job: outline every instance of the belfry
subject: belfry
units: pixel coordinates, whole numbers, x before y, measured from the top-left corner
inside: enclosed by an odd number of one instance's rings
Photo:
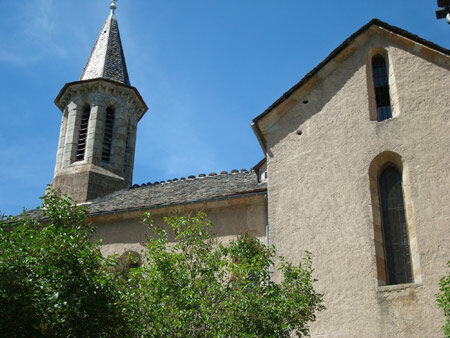
[[[110,6],[111,12],[104,24],[82,73],[79,81],[67,83],[62,89],[54,102],[63,113],[52,187],[62,194],[66,194],[78,202],[85,202],[128,187],[132,184],[132,179],[135,147],[137,124],[148,109],[137,89],[130,85],[124,54],[115,13],[116,6],[114,0]]]

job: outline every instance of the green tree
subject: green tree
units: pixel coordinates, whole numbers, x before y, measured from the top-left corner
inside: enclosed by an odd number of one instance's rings
[[[94,229],[86,224],[86,210],[69,199],[57,197],[51,190],[43,199],[43,206],[41,210],[42,222],[25,215],[16,218],[11,217],[0,220],[0,331],[2,336],[15,337],[59,336],[70,337],[93,336],[114,336],[126,334],[125,329],[127,325],[121,314],[123,307],[119,305],[121,279],[113,274],[111,267],[114,261],[102,258],[99,242],[90,242]]]
[[[444,312],[446,318],[446,322],[442,328],[446,337],[450,337],[450,273],[446,274],[448,275],[442,277],[440,281],[440,291],[437,295],[437,300],[438,306],[442,308]],[[450,260],[447,264],[450,269]]]
[[[211,224],[203,213],[193,217],[166,218],[167,227],[175,233],[175,242],[170,244],[167,232],[161,227],[155,226],[147,215],[145,219],[155,234],[148,241],[145,253],[147,263],[138,268],[140,259],[137,253],[131,252],[119,259],[106,259],[100,253],[101,242],[92,242],[93,228],[86,223],[86,209],[67,198],[59,198],[51,190],[44,198],[39,217],[24,214],[17,218],[12,217],[0,219],[0,331],[2,336],[15,337],[102,337],[225,336],[289,336],[293,331],[299,335],[308,333],[309,323],[315,320],[315,312],[322,309],[322,296],[314,291],[310,255],[297,267],[280,258],[280,282],[276,283],[269,278],[276,252],[248,235],[240,236],[237,240],[226,245],[217,242],[210,234]]]
[[[206,219],[206,215],[200,213],[194,217],[179,217],[165,218],[166,227],[156,226],[147,215],[145,220],[153,231],[153,236],[148,240],[146,252],[146,264],[139,268],[132,269],[128,277],[128,286],[123,295],[128,306],[126,310],[130,327],[136,336],[157,337],[169,336],[182,337],[227,336],[258,337],[262,336],[287,337],[293,332],[299,335],[307,334],[309,330],[309,323],[315,320],[315,311],[323,309],[322,296],[314,290],[310,254],[306,252],[306,259],[299,265],[293,265],[280,258],[280,266],[281,282],[276,283],[269,277],[276,251],[245,234],[227,245],[216,242],[211,235],[211,223]],[[175,234],[175,241],[170,244],[168,233],[165,229],[169,229]]]

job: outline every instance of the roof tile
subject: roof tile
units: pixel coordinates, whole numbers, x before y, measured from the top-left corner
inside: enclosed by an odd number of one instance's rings
[[[216,200],[229,198],[247,194],[263,192],[267,190],[266,183],[259,183],[254,171],[223,175],[207,176],[186,180],[181,180],[169,182],[162,184],[145,185],[139,186],[134,185],[132,188],[119,191],[104,197],[94,200],[88,207],[89,214],[100,214],[129,211],[184,204],[197,203],[212,200]]]
[[[80,80],[88,80],[98,78],[103,78],[119,82],[129,86],[130,83],[122,45],[117,20],[112,12],[104,24],[93,49],[81,75]]]

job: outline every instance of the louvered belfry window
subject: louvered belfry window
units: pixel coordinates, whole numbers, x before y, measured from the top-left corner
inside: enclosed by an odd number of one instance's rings
[[[377,113],[377,120],[382,121],[387,119],[392,118],[392,113],[390,101],[388,77],[386,63],[384,57],[380,55],[377,55],[372,58],[372,70],[374,85],[376,101]]]
[[[130,143],[129,145],[130,141],[130,137],[131,131],[130,121],[129,119],[127,126],[126,144],[125,149],[125,153],[127,154],[129,153]]]
[[[403,194],[401,173],[392,165],[388,165],[381,173],[379,177],[379,184],[381,204],[386,259],[388,282],[391,285],[412,282],[411,258],[405,212]]]
[[[110,162],[111,155],[112,141],[113,134],[114,120],[114,109],[110,107],[109,106],[106,110],[105,121],[105,125],[103,142],[102,153],[102,161],[106,162]]]
[[[88,127],[90,114],[90,106],[86,106],[83,110],[81,118],[78,139],[76,157],[76,161],[82,161],[84,158],[86,147],[86,143],[88,131]]]

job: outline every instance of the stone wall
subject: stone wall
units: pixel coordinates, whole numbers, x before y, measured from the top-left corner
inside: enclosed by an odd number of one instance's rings
[[[163,217],[172,216],[184,216],[194,215],[200,211],[205,212],[213,224],[212,231],[215,237],[222,241],[230,241],[236,239],[238,234],[248,233],[265,243],[266,239],[265,230],[266,219],[265,206],[265,199],[263,195],[227,200],[206,202],[197,204],[192,204],[160,208],[153,208],[148,211],[151,215],[155,223],[161,225],[163,224]],[[150,233],[147,225],[142,222],[143,216],[143,211],[132,212],[91,217],[89,221],[96,225],[97,232],[95,238],[102,238],[103,242],[102,251],[104,255],[121,254],[127,250],[142,251],[146,238]]]
[[[359,37],[294,94],[260,122],[267,143],[269,211],[269,240],[278,248],[279,253],[298,262],[306,249],[312,251],[318,290],[325,294],[326,310],[319,315],[311,336],[344,337],[432,337],[441,336],[440,326],[444,323],[443,313],[436,307],[434,294],[438,291],[439,278],[446,273],[446,263],[449,258],[450,198],[450,154],[449,57],[380,28],[371,28]],[[414,283],[384,287],[380,281],[380,261],[376,248],[379,225],[377,200],[373,198],[373,178],[368,174],[374,159],[385,151],[398,157],[403,169],[403,185],[414,272]],[[374,120],[368,61],[372,53],[382,49],[388,57],[393,118],[380,122]]]

